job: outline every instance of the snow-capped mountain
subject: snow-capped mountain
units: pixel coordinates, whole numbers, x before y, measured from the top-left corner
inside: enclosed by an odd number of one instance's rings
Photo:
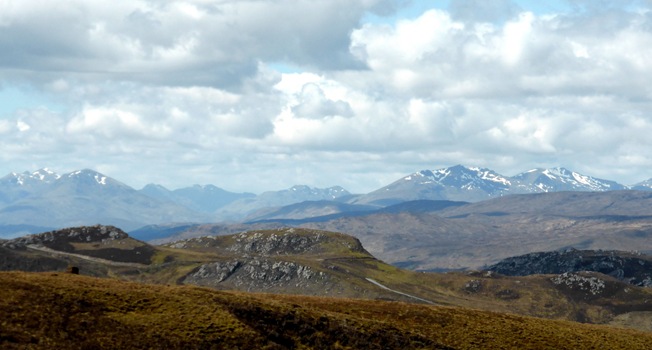
[[[149,197],[114,179],[93,170],[85,169],[61,175],[43,169],[33,173],[11,173],[0,180],[0,237],[7,237],[16,234],[11,230],[36,229],[40,227],[57,228],[80,225],[107,224],[119,226],[125,229],[134,229],[148,224],[157,223],[192,221],[203,221],[207,219],[199,213],[169,201],[163,201]]]
[[[187,222],[217,222],[226,220],[237,221],[248,217],[265,217],[281,207],[308,201],[331,201],[356,205],[382,207],[412,200],[443,200],[467,202],[476,202],[512,194],[521,194],[566,191],[605,191],[631,189],[652,191],[652,179],[630,187],[625,186],[613,181],[591,177],[563,168],[535,169],[511,177],[502,175],[490,169],[457,165],[436,170],[423,170],[407,175],[384,187],[364,195],[353,195],[342,187],[316,188],[300,185],[279,191],[271,191],[256,195],[248,193],[232,193],[212,185],[197,185],[171,191],[162,186],[151,184],[138,191],[110,177],[95,171],[86,169],[60,175],[48,169],[43,169],[33,172],[11,173],[0,179],[0,237],[7,236],[7,232],[29,226],[53,228],[86,224],[112,224],[128,230],[147,225]],[[312,203],[311,211],[316,212]]]
[[[595,178],[572,171],[562,167],[556,167],[548,169],[533,169],[515,176],[512,178],[529,185],[535,187],[534,191],[545,192],[572,191],[591,191],[595,192],[628,189],[628,187],[613,181]]]
[[[643,181],[634,185],[630,186],[632,190],[648,191],[652,191],[652,179],[648,179],[648,180]]]
[[[404,177],[384,187],[356,199],[355,203],[366,204],[374,204],[382,206],[395,204],[405,201],[426,199],[433,200],[478,201],[504,195],[510,192],[514,185],[514,181],[508,177],[499,174],[492,170],[486,168],[470,167],[458,165],[452,167],[435,170],[422,170]]]
[[[13,172],[1,178],[0,179],[0,206],[5,205],[25,197],[60,178],[60,175],[46,168],[31,172],[26,171],[22,173]]]
[[[349,192],[339,186],[322,189],[299,185],[280,191],[270,191],[257,196],[250,193],[232,193],[212,185],[196,185],[171,191],[162,186],[151,184],[138,191],[125,184],[94,170],[84,169],[60,175],[47,169],[42,169],[35,172],[11,173],[0,179],[0,238],[22,234],[40,232],[41,227],[46,230],[71,226],[100,224],[115,225],[129,231],[146,225],[191,222],[217,222],[224,218],[243,218],[252,211],[267,207],[276,207],[311,200],[339,200],[352,196]]]
[[[444,186],[456,187],[467,191],[480,190],[489,193],[499,193],[508,189],[511,184],[510,180],[506,177],[499,174],[490,169],[473,167],[466,167],[461,165],[457,165],[449,168],[437,170],[429,173],[428,180],[436,182]],[[403,180],[408,181],[412,180],[410,175]],[[423,171],[416,174],[424,174],[428,171]]]
[[[60,178],[60,175],[46,168],[38,170],[34,172],[30,172],[26,171],[22,173],[13,172],[4,177],[0,179],[0,184],[14,184],[18,186],[28,186],[36,184],[46,183],[50,183]]]
[[[490,169],[457,165],[452,167],[435,170],[423,170],[404,177],[385,187],[358,198],[355,203],[368,204],[387,205],[405,201],[422,199],[463,201],[474,202],[510,194],[518,194],[565,191],[604,191],[629,189],[628,187],[613,181],[600,179],[574,172],[564,168],[536,169],[525,172],[512,177],[501,175]]]

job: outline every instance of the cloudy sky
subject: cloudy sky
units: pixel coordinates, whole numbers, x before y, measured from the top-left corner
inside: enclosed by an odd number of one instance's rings
[[[652,178],[652,1],[600,0],[517,1],[503,0],[394,1],[390,0],[101,0],[0,0],[0,175],[47,167],[61,173],[84,168],[95,169],[139,189],[152,181],[173,189],[194,184],[213,184],[232,191],[280,190],[299,183],[318,187],[340,185],[353,192],[369,192],[414,171],[462,164],[487,167],[509,176],[536,167],[563,166],[585,174],[631,184]]]

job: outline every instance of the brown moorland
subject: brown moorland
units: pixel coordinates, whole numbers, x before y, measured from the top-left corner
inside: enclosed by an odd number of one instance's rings
[[[638,331],[521,316],[462,308],[368,300],[227,292],[198,287],[153,285],[61,273],[1,272],[0,277],[0,346],[4,349],[131,349],[154,348],[181,349],[469,349],[477,348],[498,349],[652,349],[652,334]]]

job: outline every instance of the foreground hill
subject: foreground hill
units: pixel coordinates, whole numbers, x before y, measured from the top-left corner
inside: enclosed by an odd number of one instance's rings
[[[0,347],[7,349],[31,348],[36,349],[68,348],[116,349],[165,348],[170,349],[207,348],[286,349],[466,349],[473,348],[502,349],[507,348],[530,349],[552,348],[557,349],[649,349],[652,344],[652,334],[608,327],[539,319],[476,310],[392,302],[247,294],[217,291],[193,287],[173,287],[139,284],[65,274],[4,272],[0,277],[0,319],[4,320],[0,332]]]

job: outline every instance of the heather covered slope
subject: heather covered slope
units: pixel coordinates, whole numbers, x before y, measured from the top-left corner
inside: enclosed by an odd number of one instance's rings
[[[472,348],[503,349],[507,348],[530,349],[552,348],[557,349],[649,349],[652,344],[652,334],[615,328],[533,318],[467,309],[379,301],[233,293],[187,286],[177,287],[131,283],[58,273],[2,272],[0,278],[0,319],[4,320],[0,332],[0,347],[8,349],[46,349],[59,348],[128,349],[151,348],[185,349],[189,348],[304,349],[467,349]]]

